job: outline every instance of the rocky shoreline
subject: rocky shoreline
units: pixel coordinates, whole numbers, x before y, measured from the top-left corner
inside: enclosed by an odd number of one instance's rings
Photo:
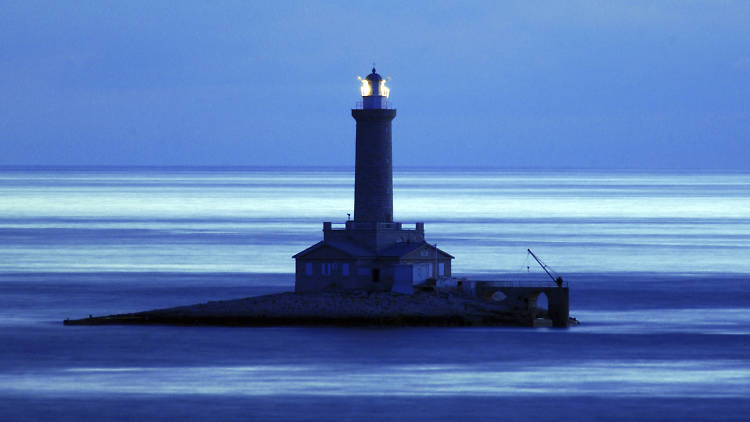
[[[326,291],[313,293],[282,293],[231,300],[216,301],[193,305],[131,313],[64,320],[64,325],[170,324],[177,325],[265,326],[495,326],[548,326],[543,313],[511,309],[501,304],[459,295],[418,292],[410,295],[389,292],[342,291]]]

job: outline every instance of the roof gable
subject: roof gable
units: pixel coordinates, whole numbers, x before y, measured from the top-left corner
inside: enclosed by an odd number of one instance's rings
[[[374,254],[363,248],[351,242],[329,241],[322,241],[300,252],[293,256],[294,259],[302,258],[313,259],[325,259],[350,258],[374,256]]]
[[[436,247],[426,242],[402,242],[396,244],[393,246],[382,251],[379,255],[382,256],[389,256],[412,259],[425,259],[429,257],[421,256],[422,251],[426,250],[430,251],[430,256],[434,257],[434,251]],[[440,249],[436,249],[441,256],[451,259],[455,258]]]

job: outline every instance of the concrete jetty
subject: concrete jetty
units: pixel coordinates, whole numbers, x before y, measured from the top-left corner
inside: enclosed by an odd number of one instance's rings
[[[491,299],[444,292],[417,292],[406,294],[392,292],[346,291],[332,291],[306,293],[282,293],[231,300],[215,301],[199,304],[140,312],[83,318],[63,321],[65,325],[163,324],[188,325],[263,326],[467,326],[568,326],[576,320],[567,318],[564,323],[552,321],[547,310],[525,307],[508,306],[507,300],[497,301]]]

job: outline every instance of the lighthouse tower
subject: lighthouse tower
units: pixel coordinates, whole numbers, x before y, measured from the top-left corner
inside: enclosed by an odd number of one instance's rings
[[[388,107],[389,88],[385,85],[385,81],[373,68],[371,74],[361,81],[362,109],[352,109],[352,115],[356,121],[355,199],[354,206],[354,221],[359,222],[393,222],[392,154],[391,122],[396,117],[396,110]]]
[[[323,222],[323,240],[295,255],[296,264],[295,279],[295,292],[309,292],[330,289],[358,289],[372,291],[395,291],[409,294],[413,285],[431,278],[449,277],[451,273],[451,261],[453,257],[425,241],[424,223],[418,222],[409,227],[399,222],[394,222],[393,213],[392,142],[392,121],[397,114],[388,101],[390,91],[385,81],[374,69],[366,78],[360,78],[362,100],[352,112],[356,125],[354,219],[334,227],[332,222]]]

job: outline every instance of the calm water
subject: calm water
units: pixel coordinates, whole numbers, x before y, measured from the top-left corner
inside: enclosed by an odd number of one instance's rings
[[[572,289],[572,314],[584,323],[568,330],[488,328],[404,328],[400,329],[163,327],[62,327],[62,319],[147,309],[290,290],[293,284],[291,255],[321,239],[322,221],[344,222],[353,202],[353,174],[345,170],[99,169],[4,169],[0,169],[0,420],[459,420],[748,420],[750,389],[750,174],[463,171],[404,171],[395,173],[395,216],[402,222],[425,221],[428,239],[455,256],[454,273],[483,277],[545,278],[524,253],[529,246],[567,279]]]

